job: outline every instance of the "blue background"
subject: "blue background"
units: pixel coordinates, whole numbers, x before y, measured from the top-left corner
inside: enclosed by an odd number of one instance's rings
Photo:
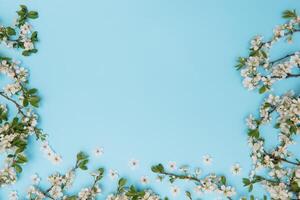
[[[18,189],[24,193],[30,182],[30,176],[36,171],[43,177],[56,170],[64,172],[73,165],[76,153],[81,150],[91,153],[92,161],[91,169],[101,166],[118,170],[121,176],[130,177],[131,183],[138,183],[141,175],[151,176],[151,187],[162,194],[169,195],[170,184],[156,183],[150,169],[151,165],[161,162],[175,161],[179,164],[189,164],[202,167],[205,174],[212,171],[228,175],[231,184],[237,186],[239,194],[245,193],[240,179],[248,174],[250,162],[244,119],[250,112],[255,112],[263,97],[255,92],[248,92],[242,87],[240,75],[233,67],[238,56],[247,54],[248,43],[251,37],[257,34],[270,36],[274,26],[284,22],[280,17],[283,10],[295,8],[300,11],[300,3],[295,0],[243,0],[197,0],[181,1],[153,0],[149,1],[139,0],[122,1],[118,0],[105,1],[101,0],[64,0],[38,1],[0,0],[0,23],[10,24],[15,16],[15,11],[21,3],[40,12],[40,18],[32,24],[40,33],[39,53],[29,58],[24,58],[12,51],[1,50],[20,59],[31,71],[31,85],[38,88],[43,99],[39,113],[41,117],[41,126],[49,136],[53,148],[63,156],[63,165],[54,167],[41,155],[38,144],[33,143],[28,153],[32,161],[24,167],[25,172],[18,183],[14,186],[1,191],[1,200],[9,189]],[[237,161],[243,166],[242,176],[235,177],[230,174],[230,166]],[[79,179],[76,183],[73,191],[91,181],[85,174],[79,172]],[[139,159],[141,164],[139,170],[131,171],[127,164],[131,158]],[[278,89],[295,88],[298,82],[294,80],[275,85]],[[92,150],[98,146],[104,147],[105,154],[99,159],[93,157]],[[213,164],[209,167],[203,166],[202,157],[209,153],[213,158]],[[104,193],[110,192],[116,183],[105,179]],[[281,55],[289,52],[291,48],[280,50]]]

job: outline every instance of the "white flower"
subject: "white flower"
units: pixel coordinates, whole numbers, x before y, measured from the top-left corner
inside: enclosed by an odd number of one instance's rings
[[[33,185],[38,185],[39,184],[41,179],[40,178],[37,174],[35,174],[31,176],[31,178]]]
[[[60,164],[62,161],[62,159],[60,155],[56,154],[54,154],[51,159],[52,163],[56,165]]]
[[[30,33],[31,31],[31,25],[27,23],[26,23],[20,27],[20,30],[21,34],[25,35]]]
[[[87,200],[91,194],[91,190],[88,188],[84,188],[79,192],[78,196],[80,200]]]
[[[149,183],[149,178],[146,176],[142,176],[140,179],[141,184],[145,185]]]
[[[116,197],[112,194],[109,194],[106,198],[106,200],[114,200],[115,198]]]
[[[110,169],[109,172],[109,177],[113,180],[117,178],[119,177],[117,176],[119,176],[117,171],[112,169]]]
[[[299,168],[295,170],[295,177],[300,179],[300,168]]]
[[[96,149],[95,147],[94,154],[97,158],[98,157],[102,156],[104,152],[104,149],[101,147],[97,147]]]
[[[43,141],[45,142],[42,142],[41,146],[41,150],[44,154],[53,164],[57,165],[61,163],[62,161],[62,160],[61,156],[55,153],[52,149],[47,141]]]
[[[254,117],[252,117],[254,116],[250,114],[248,118],[247,117],[246,121],[248,128],[253,130],[257,128],[257,124]]]
[[[133,170],[137,169],[139,166],[139,160],[133,159],[132,158],[129,162],[129,167]]]
[[[30,40],[25,40],[23,44],[25,49],[26,50],[30,50],[34,49],[34,45],[32,41]]]
[[[233,175],[239,175],[241,173],[241,169],[242,169],[238,163],[234,164],[231,168],[231,171]]]
[[[236,189],[230,186],[227,186],[227,187],[224,185],[222,185],[221,188],[221,190],[224,196],[229,197],[234,196],[236,194],[235,190]]]
[[[176,162],[172,161],[171,160],[168,164],[170,170],[173,171],[177,169],[177,165]]]
[[[195,174],[196,176],[200,176],[202,172],[203,171],[199,168],[196,168],[195,170]]]
[[[210,165],[212,162],[212,157],[209,155],[204,155],[203,158],[203,163],[207,165]]]
[[[62,190],[60,186],[55,186],[51,187],[51,188],[49,192],[49,194],[52,198],[57,199],[61,198],[63,195]]]
[[[180,188],[176,186],[172,186],[171,189],[171,193],[173,197],[175,197],[179,195],[180,193]]]
[[[11,191],[9,194],[9,200],[18,200],[19,198],[18,197],[18,193],[15,191]]]
[[[42,152],[46,152],[45,153],[49,151],[51,149],[49,145],[48,141],[44,141],[43,143],[42,141],[41,148]]]

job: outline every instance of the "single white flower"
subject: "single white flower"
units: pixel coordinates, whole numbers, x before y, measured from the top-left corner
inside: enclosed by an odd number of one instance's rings
[[[132,158],[129,162],[129,167],[133,170],[137,169],[139,166],[139,160],[133,159]]]
[[[9,200],[18,200],[19,198],[18,199],[18,195],[17,191],[11,191],[9,194]]]
[[[180,188],[177,186],[172,186],[171,189],[171,193],[173,197],[175,197],[179,195],[180,193]]]
[[[146,176],[142,176],[140,179],[141,184],[145,185],[149,183],[149,178]]]
[[[44,151],[44,153],[49,151],[50,149],[49,143],[46,141],[41,144],[41,149],[43,153]]]
[[[112,180],[116,179],[117,177],[118,179],[118,175],[119,176],[117,171],[112,169],[110,169],[109,172],[109,176],[111,179]]]
[[[208,155],[204,155],[203,158],[203,163],[207,165],[210,165],[212,162],[212,157],[211,156],[207,154]]]
[[[37,174],[35,174],[31,176],[31,178],[33,185],[38,185],[39,184],[41,179],[40,178]]]
[[[235,164],[231,167],[231,171],[233,175],[240,175],[242,167],[241,169],[241,166],[237,163]]]
[[[104,152],[104,149],[101,147],[97,147],[96,149],[95,147],[94,154],[97,158],[98,157],[102,156]]]
[[[57,165],[61,163],[62,161],[62,159],[60,155],[56,154],[54,154],[51,159],[53,164]]]
[[[176,162],[170,161],[168,167],[169,165],[169,169],[172,171],[176,170],[177,169],[177,165]]]

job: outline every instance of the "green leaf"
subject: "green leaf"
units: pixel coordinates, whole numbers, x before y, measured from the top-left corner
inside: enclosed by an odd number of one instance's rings
[[[33,42],[37,42],[38,40],[38,32],[36,31],[34,31],[31,36],[32,43]]]
[[[31,98],[30,96],[28,100],[31,105],[35,107],[39,107],[40,98],[37,96],[31,96]]]
[[[239,57],[237,61],[237,65],[236,63],[235,67],[238,71],[239,70],[245,66],[246,60],[245,58],[241,57]]]
[[[263,86],[259,89],[259,94],[262,94],[269,90],[269,88],[265,85]]]
[[[80,151],[77,155],[77,161],[84,160],[88,158],[88,155],[85,153],[81,151],[81,153]]]
[[[297,15],[296,10],[287,10],[283,12],[282,17],[286,19],[297,18]]]
[[[119,188],[122,188],[126,185],[127,181],[125,178],[121,178],[118,183]]]
[[[28,50],[26,50],[22,52],[22,55],[25,56],[30,56],[31,54],[32,53]]]
[[[250,193],[253,189],[253,184],[250,184],[248,190]]]
[[[88,159],[88,155],[83,152],[79,152],[77,155],[77,165],[80,169],[85,170],[89,169],[88,168],[87,165],[89,161]]]
[[[33,89],[28,90],[28,93],[32,95],[33,94],[37,93],[38,90],[35,88],[31,88]]]
[[[20,164],[22,164],[28,162],[28,161],[27,157],[21,154],[19,154],[18,153],[16,162]]]
[[[8,27],[4,30],[6,30],[6,33],[8,36],[12,36],[17,34],[16,33],[15,29],[11,28],[12,27]]]
[[[221,176],[221,183],[224,185],[226,185],[226,177],[225,176]]]
[[[74,196],[70,196],[63,199],[65,200],[77,200],[77,196],[73,195]]]
[[[188,198],[188,199],[192,200],[192,197],[190,192],[188,191],[185,192],[185,193]]]
[[[118,192],[120,192],[124,191],[124,188],[127,182],[128,181],[124,178],[121,178],[118,182],[118,190],[117,188]]]
[[[247,186],[251,184],[251,181],[247,178],[243,178],[243,182],[244,186]]]
[[[249,130],[248,134],[250,137],[259,138],[260,134],[258,129],[252,129],[254,130]]]
[[[22,18],[24,18],[28,11],[27,7],[24,5],[20,5],[21,8],[18,12],[17,10],[18,15]]]
[[[297,193],[300,192],[300,189],[297,182],[295,181],[291,183],[291,189],[292,191]]]
[[[17,164],[13,164],[13,166],[17,173],[21,173],[22,171],[22,167],[21,166]]]
[[[290,127],[290,133],[295,134],[297,133],[297,127],[293,125]]]
[[[152,172],[157,173],[163,173],[164,172],[164,168],[162,164],[157,164],[159,165],[153,166],[151,168]]]
[[[23,102],[23,106],[26,107],[29,105],[28,99],[26,98],[24,98]]]
[[[80,162],[78,166],[79,168],[83,170],[87,170],[87,168],[88,170],[87,165],[89,161],[88,160],[84,160]]]
[[[28,12],[27,16],[29,17],[27,18],[34,19],[38,18],[39,14],[38,16],[38,12],[34,11],[29,11],[31,12]]]
[[[262,55],[266,60],[268,58],[267,53],[265,51],[261,50],[262,51],[260,51]]]

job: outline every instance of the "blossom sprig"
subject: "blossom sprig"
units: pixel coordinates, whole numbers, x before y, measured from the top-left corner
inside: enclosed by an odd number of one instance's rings
[[[38,126],[38,116],[35,109],[39,107],[40,99],[37,89],[29,86],[29,73],[27,69],[23,67],[20,63],[10,58],[4,56],[0,56],[0,73],[7,77],[8,82],[0,92],[0,97],[3,101],[0,106],[0,154],[6,155],[3,165],[3,169],[0,169],[0,186],[12,184],[16,182],[18,173],[19,175],[22,171],[22,166],[29,161],[25,153],[25,152],[28,147],[28,141],[31,136],[35,136],[37,140],[46,141],[46,135]],[[9,46],[16,49],[26,47],[26,42],[37,42],[37,31],[32,32],[31,27],[28,23],[28,19],[34,19],[38,17],[38,13],[34,11],[29,11],[25,6],[21,6],[21,10],[17,12],[19,16],[17,20],[15,28],[0,26],[0,40]],[[51,158],[58,158],[59,156],[52,151]],[[27,53],[23,51],[23,55],[29,55],[35,52]],[[32,40],[27,38],[28,37],[32,38]]]
[[[7,157],[5,161],[6,165],[4,170],[0,170],[0,186],[14,182],[16,178],[16,174],[21,172],[22,168],[20,164],[23,164],[27,162],[27,157],[23,154],[27,147],[28,140],[31,135],[35,135],[37,139],[45,140],[45,135],[37,125],[38,123],[38,116],[34,111],[34,107],[38,107],[40,99],[37,94],[37,89],[28,87],[28,71],[17,63],[12,61],[10,58],[0,57],[0,73],[12,79],[10,83],[6,85],[2,91],[0,89],[0,95],[8,104],[1,104],[0,137],[0,154],[6,153]],[[13,116],[14,112],[13,110],[9,116],[9,110],[12,106],[16,108],[17,113]],[[1,172],[5,173],[10,172],[10,178],[6,179]],[[16,173],[13,172],[15,170]]]
[[[41,186],[40,188],[40,183],[35,181],[29,188],[26,198],[30,200],[44,200],[48,199],[55,200],[94,200],[103,192],[99,185],[105,174],[105,170],[101,167],[96,170],[90,174],[93,180],[91,184],[87,187],[84,187],[75,192],[77,194],[69,194],[76,177],[76,172],[79,170],[88,170],[89,156],[83,152],[79,152],[74,167],[69,170],[64,174],[56,173],[53,174],[48,177],[48,182],[52,185],[48,188],[43,190]],[[151,190],[145,189],[140,190],[136,187],[132,185],[128,187],[127,179],[123,178],[119,178],[118,185],[117,189],[106,197],[107,200],[161,200],[162,198]],[[23,198],[19,198],[16,191],[13,191],[9,199],[10,200],[17,200]],[[168,198],[164,198],[164,200],[168,200]]]
[[[17,11],[18,17],[15,22],[16,23],[12,26],[1,26],[0,24],[0,42],[4,43],[7,47],[12,48],[20,48],[24,51],[22,51],[22,55],[27,56],[31,55],[33,53],[37,53],[38,50],[35,48],[35,44],[38,40],[38,32],[36,31],[32,31],[32,26],[28,23],[29,19],[37,19],[39,15],[37,11],[29,11],[25,5],[21,5],[19,11]]]
[[[82,152],[77,154],[77,158],[74,167],[67,171],[65,174],[55,173],[49,176],[48,180],[51,185],[48,189],[42,189],[39,184],[35,184],[29,187],[27,194],[27,198],[31,200],[37,200],[37,199],[41,200],[45,199],[60,200],[62,199],[67,200],[78,200],[76,199],[84,200],[88,200],[95,199],[97,195],[101,193],[101,190],[99,186],[99,183],[103,177],[104,173],[104,168],[99,168],[91,174],[93,180],[92,184],[88,187],[83,188],[75,195],[71,195],[67,194],[69,189],[71,188],[74,182],[77,170],[86,170],[88,169],[87,165],[89,161],[88,155]]]
[[[161,200],[162,198],[158,195],[156,194],[152,191],[148,189],[140,190],[133,185],[129,186],[127,186],[127,179],[123,178],[120,178],[118,182],[118,186],[117,191],[107,196],[106,200]],[[165,196],[164,200],[168,200],[167,196],[166,198]]]
[[[250,192],[253,188],[253,185],[260,183],[267,189],[273,199],[300,199],[300,161],[289,149],[290,146],[295,144],[295,136],[300,134],[300,97],[290,92],[282,96],[275,96],[271,94],[264,101],[260,109],[260,115],[257,119],[250,115],[247,119],[247,125],[249,129],[248,133],[249,137],[249,143],[251,150],[251,157],[253,165],[253,169],[248,178],[243,178],[244,185],[248,187]],[[261,136],[260,131],[261,126],[274,123],[274,126],[277,130],[277,134],[279,142],[270,149],[267,149],[265,143],[266,143],[265,139]],[[268,173],[266,175],[258,174],[263,170]],[[275,119],[271,119],[274,115]]]
[[[270,50],[275,43],[284,38],[289,42],[292,42],[294,34],[300,32],[300,18],[297,14],[295,10],[288,10],[283,13],[282,17],[288,20],[285,24],[280,25],[275,28],[271,39],[267,41],[264,40],[262,36],[258,36],[254,37],[251,41],[250,52],[248,57],[239,57],[236,67],[239,70],[241,70],[241,75],[243,78],[243,86],[249,90],[253,90],[259,88],[259,93],[263,93],[271,89],[272,85],[279,80],[291,78],[300,77],[300,52],[298,51],[295,52],[274,60],[270,60]]]
[[[162,180],[167,177],[169,181],[172,185],[176,180],[185,180],[193,182],[195,185],[194,190],[198,193],[203,193],[214,192],[222,195],[229,199],[233,199],[232,198],[236,193],[236,191],[234,187],[230,186],[227,184],[227,180],[225,176],[217,176],[216,174],[212,173],[204,177],[200,177],[200,171],[197,167],[194,172],[190,172],[189,168],[186,166],[184,166],[180,168],[180,172],[168,172],[162,164],[157,164],[159,165],[152,166],[151,170],[158,175],[158,179]],[[193,199],[190,191],[186,191],[186,195],[189,199]]]

